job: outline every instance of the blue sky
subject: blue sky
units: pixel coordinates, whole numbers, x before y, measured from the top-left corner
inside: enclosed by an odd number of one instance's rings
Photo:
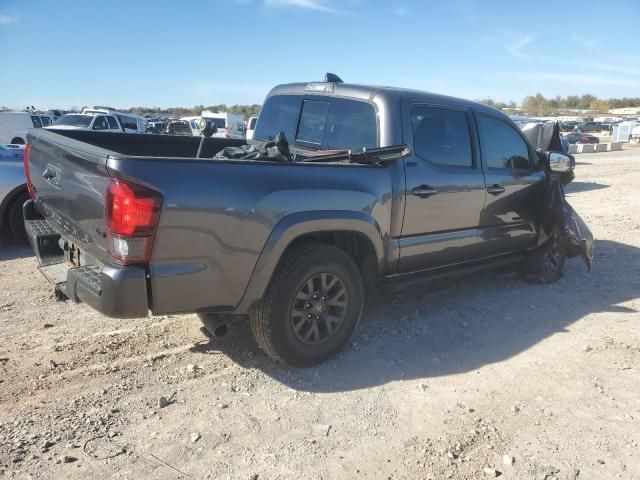
[[[525,95],[540,92],[547,96],[591,93],[600,97],[640,96],[639,0],[618,0],[613,7],[605,1],[560,2],[552,1],[407,0],[395,2],[380,0],[156,0],[152,1],[0,0],[0,106],[45,108],[105,104],[117,107],[146,106],[181,106],[246,103],[261,103],[270,87],[281,82],[321,80],[325,71],[335,72],[348,82],[403,86],[474,99],[485,98],[520,103]]]

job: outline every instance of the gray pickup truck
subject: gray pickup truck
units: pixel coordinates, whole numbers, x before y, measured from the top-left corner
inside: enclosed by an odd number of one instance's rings
[[[319,363],[334,354],[348,341],[361,315],[366,290],[384,285],[395,285],[515,262],[522,267],[526,279],[541,283],[552,282],[560,277],[566,256],[584,255],[590,260],[590,233],[568,205],[555,198],[564,194],[558,176],[572,175],[573,157],[537,150],[506,115],[488,106],[459,99],[406,89],[349,85],[337,80],[277,86],[269,93],[257,123],[253,144],[259,147],[287,138],[290,151],[286,156],[211,157],[225,147],[240,147],[243,141],[207,138],[198,159],[198,137],[113,134],[40,129],[28,133],[27,173],[34,199],[24,204],[25,225],[42,271],[62,296],[86,303],[111,317],[141,317],[149,314],[197,312],[210,333],[222,333],[228,316],[248,316],[258,345],[273,358],[297,367]],[[389,158],[387,147],[401,146],[395,158]],[[565,232],[574,232],[572,243]]]

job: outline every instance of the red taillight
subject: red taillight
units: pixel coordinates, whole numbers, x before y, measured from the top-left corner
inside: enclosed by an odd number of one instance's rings
[[[26,144],[24,151],[24,155],[23,159],[24,163],[24,168],[27,186],[28,192],[31,198],[34,199],[34,190],[30,178],[28,161],[29,161],[30,148],[30,144]]]
[[[107,188],[105,206],[105,218],[109,239],[110,250],[113,257],[123,263],[145,263],[149,261],[162,201],[162,197],[159,193],[147,188],[112,178],[110,178]]]

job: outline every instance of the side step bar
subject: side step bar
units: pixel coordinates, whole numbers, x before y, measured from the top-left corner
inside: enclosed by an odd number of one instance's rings
[[[383,283],[392,293],[402,290],[412,286],[427,282],[445,279],[450,279],[473,275],[484,271],[498,268],[522,262],[526,256],[522,254],[511,254],[476,262],[462,266],[446,267],[415,273],[394,275],[384,278]]]

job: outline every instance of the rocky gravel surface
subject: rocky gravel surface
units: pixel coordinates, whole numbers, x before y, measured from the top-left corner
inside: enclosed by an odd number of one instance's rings
[[[245,322],[238,322],[224,341],[212,341],[203,334],[196,315],[157,316],[133,320],[111,320],[82,305],[56,302],[51,288],[37,270],[35,260],[25,248],[0,246],[0,478],[224,479],[485,479],[639,479],[640,471],[640,147],[622,151],[578,156],[577,179],[568,189],[570,202],[583,216],[597,237],[595,263],[590,273],[579,259],[568,261],[564,277],[555,285],[537,286],[524,283],[511,271],[492,272],[466,279],[416,287],[395,296],[368,301],[364,317],[346,351],[321,366],[301,371],[277,366],[258,350]]]

